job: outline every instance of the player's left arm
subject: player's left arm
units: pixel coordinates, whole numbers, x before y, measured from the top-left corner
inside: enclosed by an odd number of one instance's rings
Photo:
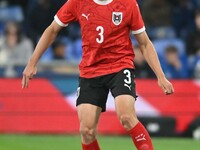
[[[173,85],[167,80],[163,71],[160,64],[157,54],[153,45],[146,32],[145,30],[144,32],[137,34],[135,34],[135,37],[139,44],[140,48],[141,51],[147,62],[151,68],[154,72],[158,80],[158,85],[162,88],[163,92],[167,95],[172,94],[174,91]]]

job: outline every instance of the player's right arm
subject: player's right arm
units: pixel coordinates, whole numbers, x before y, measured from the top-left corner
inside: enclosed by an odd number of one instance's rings
[[[39,41],[28,63],[24,70],[23,75],[22,84],[22,88],[28,88],[29,80],[36,74],[37,70],[36,66],[39,60],[42,55],[46,50],[54,41],[58,33],[63,27],[59,25],[58,24],[56,21],[53,21],[49,27],[47,27]]]
[[[44,32],[36,47],[34,52],[29,61],[23,73],[22,86],[22,88],[28,88],[29,80],[34,76],[32,75],[36,74],[36,64],[37,64],[39,59],[48,47],[52,44],[56,37],[58,33],[62,28],[67,26],[70,22],[76,21],[78,20],[77,16],[76,12],[77,13],[78,4],[76,0],[68,0],[59,10],[56,15],[55,14],[54,20],[52,23]]]

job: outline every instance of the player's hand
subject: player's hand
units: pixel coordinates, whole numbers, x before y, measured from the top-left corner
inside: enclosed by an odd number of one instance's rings
[[[37,69],[34,65],[28,64],[25,68],[23,72],[22,87],[23,88],[28,88],[29,82],[37,72]]]
[[[158,85],[162,88],[163,92],[167,95],[173,94],[174,93],[174,89],[172,84],[164,77],[162,79],[158,79]]]

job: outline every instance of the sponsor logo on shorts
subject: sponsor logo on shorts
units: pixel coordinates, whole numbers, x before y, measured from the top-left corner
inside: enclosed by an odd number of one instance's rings
[[[123,85],[126,87],[131,91],[131,85],[125,84]]]

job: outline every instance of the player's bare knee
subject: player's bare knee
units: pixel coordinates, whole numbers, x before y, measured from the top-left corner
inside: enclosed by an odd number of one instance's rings
[[[131,122],[131,116],[126,114],[122,114],[124,115],[120,115],[120,120],[122,124],[124,127],[129,126],[130,126]]]
[[[132,127],[133,129],[133,127],[136,123],[137,121],[138,123],[137,117],[136,119],[133,115],[127,114],[123,114],[119,116],[121,123],[126,130],[130,130]]]
[[[93,128],[83,127],[81,129],[80,127],[80,132],[83,138],[85,138],[89,140],[91,140],[95,138],[96,134],[96,129]]]

